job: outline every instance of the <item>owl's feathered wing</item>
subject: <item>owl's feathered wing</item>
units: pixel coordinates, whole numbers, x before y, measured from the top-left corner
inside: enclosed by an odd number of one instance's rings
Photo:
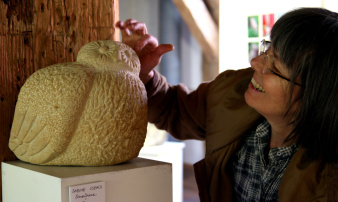
[[[75,114],[81,113],[83,106],[82,102],[86,100],[91,87],[91,75],[93,72],[88,68],[76,63],[63,63],[50,66],[39,70],[29,77],[21,89],[16,106],[12,128],[9,143],[9,147],[19,159],[36,164],[44,164],[52,160],[63,152],[68,145],[79,120]]]

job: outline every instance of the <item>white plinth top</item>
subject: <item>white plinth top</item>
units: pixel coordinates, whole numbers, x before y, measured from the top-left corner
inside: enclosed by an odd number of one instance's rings
[[[109,166],[86,167],[84,166],[50,166],[36,165],[24,162],[19,160],[17,161],[12,161],[4,162],[8,164],[26,169],[59,178],[67,178],[80,176],[111,172],[121,171],[152,166],[163,165],[165,162],[153,161],[142,158],[136,158],[134,159],[120,164]]]

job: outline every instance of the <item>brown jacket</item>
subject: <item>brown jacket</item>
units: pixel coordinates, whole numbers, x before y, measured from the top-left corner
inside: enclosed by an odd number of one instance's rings
[[[234,71],[230,70],[222,73],[213,81],[201,84],[195,91],[190,92],[184,85],[172,86],[168,84],[163,76],[156,72],[154,78],[146,85],[148,96],[148,116],[149,122],[154,123],[159,128],[167,130],[170,134],[179,139],[194,139],[205,140],[206,144],[206,153],[205,158],[194,165],[195,171],[195,175],[198,186],[201,201],[234,201],[233,196],[231,162],[232,155],[240,148],[243,134],[251,128],[255,126],[261,117],[257,112],[246,104],[244,97],[244,93],[247,88],[253,73],[252,69],[243,69],[245,70]],[[328,196],[333,200],[337,200],[337,166],[329,165],[321,166],[320,162],[314,162],[307,164],[302,161],[304,151],[301,147],[293,157],[286,170],[279,188],[279,201],[328,201]]]

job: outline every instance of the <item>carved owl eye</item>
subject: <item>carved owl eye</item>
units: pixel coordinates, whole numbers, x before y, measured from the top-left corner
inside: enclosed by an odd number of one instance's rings
[[[114,59],[114,55],[115,51],[116,48],[115,43],[108,43],[111,41],[94,41],[96,42],[92,42],[85,45],[81,48],[78,54],[77,61],[88,61],[88,60],[93,58],[98,59],[105,59],[109,58]],[[114,63],[116,62],[115,60]]]
[[[136,54],[130,47],[126,45],[121,43],[117,49],[118,55],[118,59],[122,61],[127,64],[127,66],[131,67],[135,72],[136,69],[138,73],[139,72],[140,64],[139,60]]]

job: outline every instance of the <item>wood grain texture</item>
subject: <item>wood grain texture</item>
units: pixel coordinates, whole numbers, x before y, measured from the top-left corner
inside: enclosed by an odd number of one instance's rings
[[[85,44],[91,41],[98,40],[119,40],[119,33],[115,31],[114,23],[118,20],[118,0],[17,0],[1,0],[0,3],[0,104],[0,162],[16,159],[15,155],[9,150],[8,143],[17,97],[21,87],[29,76],[37,70],[56,63],[67,62],[74,61],[79,49]],[[0,199],[3,197],[0,192]]]

